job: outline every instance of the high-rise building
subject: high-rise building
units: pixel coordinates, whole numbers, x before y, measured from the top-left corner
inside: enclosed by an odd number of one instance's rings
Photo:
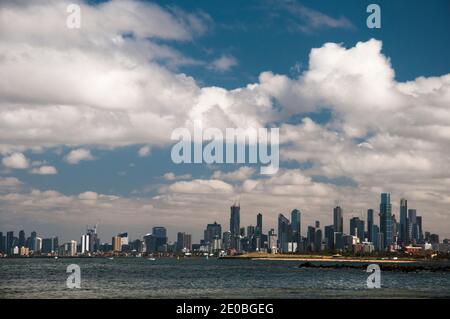
[[[381,250],[381,247],[382,243],[380,240],[380,235],[379,228],[376,224],[372,225],[372,242],[374,246],[374,249],[377,251]]]
[[[229,231],[227,231],[223,233],[223,248],[226,249],[230,249],[231,247],[232,240],[231,236],[231,232]]]
[[[212,244],[215,238],[216,239],[222,239],[222,229],[220,223],[219,225],[216,221],[212,224],[208,224],[205,230],[204,231],[204,240],[205,244]]]
[[[279,250],[281,253],[289,251],[288,250],[289,237],[288,239],[289,232],[289,228],[290,224],[289,220],[282,214],[279,214],[278,219],[278,234]]]
[[[368,209],[367,214],[367,237],[369,242],[371,242],[373,241],[372,230],[373,230],[372,227],[374,223],[374,210],[372,209]]]
[[[232,236],[235,237],[240,235],[240,206],[238,206],[235,204],[233,204],[230,209],[230,231]]]
[[[416,220],[418,235],[418,243],[422,244],[424,239],[422,224],[422,216],[416,216]]]
[[[2,235],[4,234],[1,231],[0,234],[0,253],[4,254],[6,251],[6,237]]]
[[[44,238],[42,241],[42,253],[53,253],[58,251],[58,246],[59,248],[58,241],[58,237],[53,237],[49,238]]]
[[[86,234],[81,236],[81,253],[84,254],[90,252],[90,240],[89,235]]]
[[[268,233],[268,250],[272,253],[278,252],[277,251],[277,234],[276,234],[274,229],[270,229]]]
[[[408,235],[410,239],[410,242],[415,244],[418,240],[418,235],[417,218],[417,213],[416,209],[408,209]]]
[[[188,234],[184,232],[178,232],[177,237],[177,251],[183,251],[190,252],[192,249],[192,238],[191,234]]]
[[[153,235],[156,239],[156,250],[160,251],[164,249],[163,248],[167,243],[168,238],[167,235],[167,231],[165,227],[159,226],[157,226],[152,228],[152,233]]]
[[[393,238],[392,235],[392,206],[390,200],[390,193],[381,193],[380,212],[380,232],[383,236],[383,241],[382,246],[383,250],[387,249],[392,243]]]
[[[301,213],[298,209],[294,209],[291,213],[291,222],[293,237],[295,238],[299,238],[300,235],[301,237]]]
[[[403,198],[402,198],[400,202],[400,218],[399,237],[399,241],[401,245],[405,246],[409,243],[408,232],[408,228],[407,209],[408,211],[407,204],[407,200]]]
[[[121,252],[122,248],[122,237],[118,236],[114,236],[113,238],[112,236],[112,248],[114,252]],[[82,245],[83,247],[83,244]],[[83,251],[82,252],[83,254]]]
[[[255,232],[257,237],[261,237],[261,236],[263,232],[263,217],[261,213],[258,213],[257,216],[257,220]]]
[[[321,251],[322,237],[322,230],[319,228],[318,228],[315,233],[314,250],[317,252]]]
[[[365,241],[364,225],[364,221],[358,218],[358,217],[354,217],[350,219],[350,235],[358,237],[360,241],[361,242]]]
[[[25,247],[26,241],[25,231],[23,230],[22,229],[19,233],[18,246],[21,247]]]
[[[310,251],[314,251],[315,235],[316,230],[315,227],[311,226],[308,226],[307,233],[307,250]]]
[[[333,225],[336,233],[337,232],[343,233],[343,212],[341,207],[340,206],[336,206],[333,211],[333,220],[334,222]]]
[[[325,235],[325,239],[328,251],[332,251],[334,250],[335,242],[335,235],[334,226],[332,225],[327,225],[329,226],[325,226],[324,231]]]
[[[13,243],[14,239],[14,232],[12,231],[8,231],[6,237],[6,250],[7,254],[12,254]]]
[[[32,251],[37,251],[36,241],[37,235],[36,231],[32,231],[30,236],[29,241],[28,248]]]

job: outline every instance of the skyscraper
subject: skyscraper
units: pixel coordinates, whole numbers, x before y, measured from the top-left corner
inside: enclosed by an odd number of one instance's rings
[[[8,231],[6,237],[6,250],[7,254],[11,254],[12,252],[14,237],[14,232],[12,231]]]
[[[340,206],[336,206],[333,211],[333,220],[334,222],[333,225],[336,233],[337,232],[343,233],[343,212],[341,207]]]
[[[257,237],[261,237],[261,236],[263,232],[263,217],[261,213],[258,213],[257,216],[257,220],[255,232]]]
[[[219,225],[216,221],[212,224],[208,224],[204,232],[204,240],[206,244],[210,244],[214,242],[212,241],[215,239],[222,239],[222,229],[220,223]]]
[[[177,237],[177,251],[181,251],[185,250],[188,252],[192,250],[192,238],[191,234],[189,234],[182,232],[178,232]]]
[[[372,209],[368,209],[367,214],[367,237],[369,242],[371,242],[373,241],[372,230],[373,230],[372,228],[374,220],[373,217],[374,210]]]
[[[420,216],[416,216],[416,220],[418,235],[418,243],[423,243],[423,234],[422,221],[422,217]]]
[[[312,226],[308,226],[307,233],[307,248],[309,251],[313,251],[314,250],[315,236],[316,228]]]
[[[278,221],[278,233],[279,251],[283,253],[288,251],[288,242],[289,225],[289,221],[283,214],[279,214]]]
[[[400,202],[400,227],[399,231],[400,239],[400,243],[404,246],[406,246],[409,242],[408,229],[407,210],[407,200],[403,198],[402,198]]]
[[[25,245],[26,239],[25,232],[26,231],[22,230],[19,232],[19,236],[18,245],[20,247],[24,247]]]
[[[417,218],[417,213],[416,209],[408,209],[408,235],[411,243],[417,243],[418,239],[418,235]]]
[[[329,226],[325,226],[324,230],[326,243],[328,252],[329,251],[333,251],[335,242],[334,243],[335,237],[334,226],[332,225],[327,225]]]
[[[157,226],[152,228],[152,234],[156,239],[156,250],[161,250],[167,243],[167,231],[165,227],[161,226]]]
[[[294,209],[291,213],[291,220],[292,230],[294,238],[298,238],[301,234],[301,213],[298,209]]]
[[[391,245],[392,241],[392,206],[390,200],[390,193],[381,193],[380,212],[380,232],[383,236],[383,240],[382,247],[383,249],[387,249]]]
[[[0,253],[5,253],[6,251],[6,237],[2,235],[4,234],[1,231],[0,234]]]
[[[235,204],[233,204],[230,209],[231,210],[230,215],[230,230],[232,237],[236,237],[240,235],[240,206],[238,206]]]
[[[354,217],[350,219],[350,235],[355,236],[359,238],[360,242],[363,242],[365,238],[364,227],[364,221],[358,218],[358,217]]]

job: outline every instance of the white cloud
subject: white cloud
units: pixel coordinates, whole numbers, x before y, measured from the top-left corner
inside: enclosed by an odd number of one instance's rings
[[[238,169],[234,171],[230,172],[215,171],[212,175],[211,179],[212,178],[215,179],[219,179],[227,181],[244,181],[248,179],[254,175],[256,170],[251,167],[243,166]]]
[[[15,169],[25,169],[29,167],[29,162],[27,158],[21,153],[15,152],[17,153],[14,153],[9,156],[3,158],[2,161],[3,165],[8,168]]]
[[[238,65],[238,62],[234,56],[230,55],[225,55],[225,54],[210,63],[209,67],[211,69],[220,72],[225,72],[229,70],[233,67]]]
[[[145,157],[149,155],[150,155],[151,151],[151,150],[150,146],[147,145],[142,147],[138,150],[138,155],[141,157]]]
[[[193,175],[189,174],[176,175],[172,172],[168,172],[163,175],[163,178],[168,181],[182,180],[191,179]]]
[[[32,175],[33,174],[46,175],[50,175],[57,174],[58,172],[56,168],[54,166],[44,165],[45,166],[36,167],[31,170]]]
[[[65,160],[70,164],[77,164],[81,161],[87,161],[96,159],[92,156],[91,151],[86,149],[80,148],[81,149],[72,150],[67,156],[66,154]]]

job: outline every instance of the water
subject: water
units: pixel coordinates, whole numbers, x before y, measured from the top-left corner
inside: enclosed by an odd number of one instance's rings
[[[386,271],[381,273],[382,289],[368,289],[366,285],[368,275],[363,269],[332,269],[298,268],[299,261],[230,260],[204,259],[197,258],[187,259],[163,258],[152,261],[145,258],[117,258],[113,260],[96,258],[76,258],[62,259],[0,259],[0,298],[433,298],[450,297],[450,272],[427,272],[407,273]],[[81,268],[81,289],[69,289],[65,286],[68,275],[65,268],[70,264],[78,264]]]

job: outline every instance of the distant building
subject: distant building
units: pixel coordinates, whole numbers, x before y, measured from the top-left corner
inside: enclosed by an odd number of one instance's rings
[[[289,233],[290,223],[288,219],[282,214],[279,214],[278,219],[278,240],[279,244],[278,246],[279,252],[283,253],[284,252],[288,252]]]
[[[393,238],[392,233],[392,207],[390,199],[390,193],[381,193],[380,212],[380,231],[383,235],[383,249],[387,249],[392,243]]]
[[[340,206],[336,206],[333,210],[333,225],[336,232],[344,233],[343,232],[343,212],[341,207]]]

